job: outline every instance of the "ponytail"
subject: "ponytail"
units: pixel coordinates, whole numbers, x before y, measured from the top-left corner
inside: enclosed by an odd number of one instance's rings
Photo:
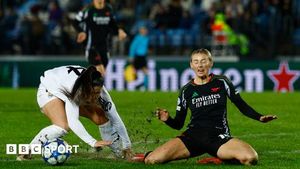
[[[84,70],[83,72],[76,80],[71,91],[72,92],[70,92],[66,90],[61,91],[67,96],[69,100],[73,101],[75,104],[80,105],[90,98],[93,93],[93,88],[94,86],[98,86],[102,87],[104,83],[104,81],[103,77],[100,72],[97,71],[96,67],[92,66],[91,66]]]

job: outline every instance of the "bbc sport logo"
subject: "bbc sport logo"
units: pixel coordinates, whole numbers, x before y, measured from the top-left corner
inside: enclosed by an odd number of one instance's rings
[[[15,154],[13,155],[20,154],[18,155],[25,154],[29,154],[29,150],[30,152],[30,154],[42,154],[42,145],[40,144],[6,144],[6,154]],[[48,146],[44,147],[48,149],[45,149],[51,151],[57,150],[63,152],[69,151],[71,153],[77,153],[78,151],[79,145],[69,145],[63,146],[65,145],[59,145],[58,147],[56,146]]]

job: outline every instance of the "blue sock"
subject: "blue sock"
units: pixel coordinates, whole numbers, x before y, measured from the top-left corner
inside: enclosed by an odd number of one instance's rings
[[[147,90],[148,86],[148,75],[145,75],[144,78],[144,86]]]

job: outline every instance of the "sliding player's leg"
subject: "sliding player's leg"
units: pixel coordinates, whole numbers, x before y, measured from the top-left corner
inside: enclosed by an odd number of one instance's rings
[[[254,165],[256,164],[258,160],[258,156],[256,151],[247,143],[243,141],[236,138],[233,138],[221,146],[218,151],[217,154],[218,157],[223,160],[238,160],[241,164],[248,165]]]
[[[146,164],[150,164],[165,163],[174,160],[184,159],[190,157],[190,153],[189,151],[184,144],[181,139],[177,138],[176,138],[167,142],[161,146],[157,148],[152,152],[148,155],[146,157],[144,161]]]

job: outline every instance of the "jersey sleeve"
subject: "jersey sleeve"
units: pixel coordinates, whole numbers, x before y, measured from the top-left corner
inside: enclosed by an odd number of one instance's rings
[[[88,11],[86,8],[85,10],[79,11],[75,17],[75,19],[73,21],[73,26],[77,32],[86,32],[87,28],[86,20],[88,17]]]
[[[65,103],[65,107],[67,118],[68,124],[70,128],[78,137],[91,146],[94,147],[94,146],[97,141],[97,140],[92,137],[86,130],[82,124],[79,120],[79,107],[73,103],[69,101],[66,101]]]
[[[228,98],[234,103],[241,113],[242,113],[248,117],[257,120],[259,120],[262,115],[260,114],[256,111],[244,101],[240,95],[238,90],[236,90],[234,86],[230,80],[228,78],[224,77],[224,79],[222,79],[224,83]]]
[[[111,13],[110,18],[109,26],[111,29],[111,33],[115,35],[118,35],[118,31],[119,27],[117,24],[117,22],[113,13],[113,10],[112,9],[108,7],[109,12]]]
[[[117,111],[116,107],[109,94],[105,87],[103,85],[103,88],[101,92],[102,104],[104,103],[104,109],[109,120],[111,121],[112,125],[116,130],[122,141],[123,150],[124,149],[131,148],[131,142],[127,132],[127,130],[122,120]]]
[[[178,97],[177,103],[176,114],[174,118],[170,117],[164,122],[169,126],[175,129],[180,130],[184,125],[185,120],[187,113],[187,108],[186,101],[184,93],[184,91],[186,90],[182,89]]]

